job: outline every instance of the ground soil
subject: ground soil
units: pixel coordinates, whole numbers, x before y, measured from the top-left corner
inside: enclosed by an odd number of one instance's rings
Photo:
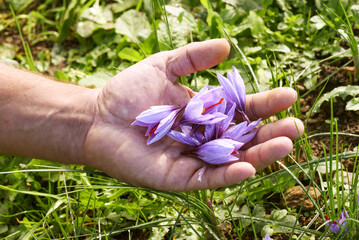
[[[359,118],[359,111],[346,111],[345,108],[347,101],[349,101],[351,97],[349,96],[344,100],[338,96],[333,104],[333,117],[337,119],[338,127],[338,132],[358,134],[359,132],[359,126],[358,122]],[[324,102],[321,107],[319,113],[313,114],[309,118],[306,131],[309,135],[317,133],[330,132],[331,107],[329,102]],[[330,91],[336,87],[349,85],[359,85],[359,83],[351,82],[354,77],[354,67],[346,67],[331,77],[329,79],[324,89],[323,94]],[[318,157],[323,155],[323,151],[322,142],[326,146],[326,150],[328,154],[330,143],[330,136],[321,136],[310,139],[313,154]],[[301,102],[302,120],[305,121],[309,109],[314,103],[323,87],[320,87],[315,90],[303,98],[301,98]],[[353,151],[355,147],[357,147],[359,143],[359,138],[340,135],[339,138],[339,147],[338,145],[339,152],[349,151]],[[318,81],[323,80],[328,76],[337,71],[339,66],[335,66],[323,64]],[[304,93],[306,89],[301,92]]]

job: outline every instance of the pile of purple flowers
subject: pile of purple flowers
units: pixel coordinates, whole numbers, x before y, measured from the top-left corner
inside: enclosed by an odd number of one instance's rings
[[[193,146],[193,149],[182,153],[184,154],[194,156],[210,164],[222,164],[238,160],[237,154],[239,149],[253,138],[256,133],[256,126],[260,123],[261,119],[251,122],[246,114],[246,98],[245,86],[243,80],[234,66],[232,72],[227,72],[227,78],[217,73],[218,80],[221,86],[217,87],[207,86],[203,87],[188,103],[182,106],[174,106],[170,105],[154,106],[138,115],[132,124],[149,128],[144,136],[148,136],[147,144],[153,143],[166,136],[188,145]],[[239,122],[236,119],[241,117],[243,121]],[[201,181],[201,173],[199,179]]]

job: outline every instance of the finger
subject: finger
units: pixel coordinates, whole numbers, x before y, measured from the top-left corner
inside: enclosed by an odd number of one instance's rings
[[[249,118],[255,120],[259,118],[263,118],[264,119],[269,117],[290,107],[295,102],[297,98],[297,94],[295,90],[291,88],[286,87],[277,88],[272,90],[256,94],[248,95],[246,99],[246,112]]]
[[[278,137],[273,139],[272,139],[260,144],[254,146],[244,151],[239,151],[239,157],[240,161],[244,161],[249,163],[253,165],[256,170],[260,170],[266,167],[276,161],[284,157],[290,153],[293,149],[293,145],[292,140],[287,137]]]
[[[247,144],[245,146],[246,150],[247,149],[258,144],[260,144],[274,138],[281,137],[281,136],[290,138],[292,140],[299,138],[299,136],[303,134],[304,130],[304,126],[301,120],[295,118],[289,117],[290,118],[285,118],[278,121],[277,122],[269,123],[259,128],[257,133],[255,137]]]
[[[169,78],[174,81],[180,76],[184,76],[198,71],[207,69],[212,67],[218,64],[224,60],[228,55],[230,50],[230,46],[229,42],[225,39],[215,39],[207,41],[192,43],[185,46],[172,51],[164,52],[160,54],[156,54],[159,58],[158,60],[163,62],[164,58],[167,62],[167,74],[170,74]]]
[[[190,190],[201,189],[214,189],[235,184],[248,178],[255,174],[255,169],[250,163],[244,162],[234,162],[234,163],[222,166],[208,166],[204,172],[201,181],[198,180],[199,172],[202,170],[200,169],[196,172],[188,183],[186,189]]]

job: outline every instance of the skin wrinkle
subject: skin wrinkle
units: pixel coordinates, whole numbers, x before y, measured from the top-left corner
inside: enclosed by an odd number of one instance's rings
[[[188,48],[187,48],[185,52],[186,59],[189,61],[190,65],[192,68],[191,72],[194,72],[192,71],[196,72],[200,70],[196,67],[194,62],[192,58]]]
[[[174,167],[176,160],[178,160],[180,156],[180,155],[177,154],[174,158],[176,159],[171,163],[169,169],[167,166],[167,170],[166,173],[160,182],[161,182],[160,186],[161,185],[165,186],[166,180],[167,182],[168,175],[169,175],[171,171],[172,173],[172,168]],[[168,150],[168,149],[173,147],[172,144],[170,144],[164,149],[162,149],[162,154],[165,154],[165,157],[168,159],[170,159],[167,154],[169,154],[170,154],[169,152],[167,153],[166,150]]]
[[[184,185],[186,189],[190,189],[190,187],[189,187],[191,182],[194,181],[198,181],[198,175],[200,171],[201,168],[197,169],[195,169],[191,172],[193,173],[189,175],[192,177],[189,177],[185,183],[185,185]],[[209,173],[205,172],[204,174],[208,174]],[[207,171],[209,169],[205,170]],[[202,178],[204,176],[203,174]],[[202,180],[203,182],[203,179]]]

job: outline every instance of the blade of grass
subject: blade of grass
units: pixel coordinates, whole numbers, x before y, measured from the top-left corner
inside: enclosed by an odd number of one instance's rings
[[[26,57],[26,61],[28,65],[30,70],[33,71],[37,71],[31,51],[30,47],[26,41],[24,39],[22,33],[21,27],[19,23],[16,15],[11,4],[9,4],[10,9],[14,19],[20,36],[25,53]]]

